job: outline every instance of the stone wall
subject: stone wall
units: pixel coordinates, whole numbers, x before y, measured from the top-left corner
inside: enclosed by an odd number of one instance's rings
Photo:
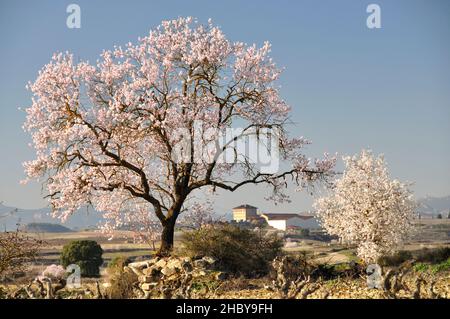
[[[131,271],[136,274],[139,282],[138,284],[143,293],[143,298],[192,298],[193,294],[192,283],[199,278],[210,278],[216,280],[223,280],[227,278],[228,274],[216,270],[217,263],[215,259],[211,257],[206,257],[193,259],[189,257],[172,257],[162,258],[157,257],[148,260],[131,263],[124,267],[126,271]]]

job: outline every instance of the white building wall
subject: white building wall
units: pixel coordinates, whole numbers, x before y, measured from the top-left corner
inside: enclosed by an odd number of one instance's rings
[[[271,226],[277,229],[285,231],[286,229],[286,220],[269,220],[268,223]]]

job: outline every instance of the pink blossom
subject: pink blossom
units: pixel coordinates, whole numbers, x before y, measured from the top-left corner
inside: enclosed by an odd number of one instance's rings
[[[164,22],[136,43],[104,51],[95,65],[84,61],[76,62],[71,53],[56,53],[49,64],[43,67],[36,80],[28,85],[33,95],[24,128],[31,133],[36,159],[23,163],[27,177],[35,179],[46,177],[45,186],[54,216],[66,220],[74,211],[87,204],[93,205],[108,221],[104,227],[108,230],[116,229],[131,219],[141,221],[151,215],[162,225],[170,226],[182,211],[186,209],[191,198],[197,190],[207,188],[214,190],[218,188],[233,191],[244,185],[264,183],[272,186],[279,199],[283,198],[284,179],[289,176],[298,184],[315,181],[331,175],[334,159],[317,160],[315,164],[301,153],[302,147],[309,142],[304,139],[291,139],[283,128],[288,119],[290,107],[281,97],[276,82],[281,73],[269,55],[271,47],[267,41],[261,48],[229,41],[221,30],[210,21],[204,26],[193,18],[188,17]],[[213,161],[193,161],[199,154],[187,154],[187,160],[182,163],[176,161],[173,153],[180,141],[179,130],[186,132],[190,140],[198,138],[194,123],[203,122],[203,132],[218,131],[231,127],[232,123],[242,123],[246,132],[261,128],[281,128],[280,142],[281,154],[284,160],[294,162],[290,170],[276,174],[261,174],[244,160],[224,164],[214,161],[225,151],[221,149],[208,149],[208,155]],[[209,144],[216,135],[205,134],[199,137]],[[234,180],[238,176],[246,176],[244,181]]]

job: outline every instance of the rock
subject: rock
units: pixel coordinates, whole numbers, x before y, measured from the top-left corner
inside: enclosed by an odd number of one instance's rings
[[[195,260],[194,263],[194,267],[197,268],[205,268],[209,265],[205,260],[201,259],[197,260]]]
[[[184,260],[181,264],[181,268],[186,272],[191,272],[193,270],[193,266],[191,262],[189,261]]]
[[[225,272],[217,272],[215,275],[215,279],[220,281],[225,280],[229,278],[229,274]]]
[[[208,256],[206,256],[200,259],[194,260],[193,265],[194,263],[194,268],[198,268],[207,269],[214,265],[216,262],[217,261],[213,258]]]
[[[189,265],[182,260],[184,259],[173,257],[166,260],[161,260],[157,262],[153,267],[157,267],[161,266],[161,272],[165,277],[169,277],[175,274],[180,272],[184,267],[189,270]]]
[[[159,281],[157,280],[159,279],[153,276],[140,276],[139,278],[139,282],[144,283],[151,283]]]
[[[141,285],[141,289],[145,291],[149,291],[153,289],[157,284],[158,283],[144,283]]]
[[[147,268],[143,270],[143,273],[148,276],[156,276],[160,274],[162,268],[160,267],[153,266],[148,268]]]
[[[150,258],[152,259],[148,260],[149,266],[156,264],[161,258],[159,257],[153,257],[155,258]]]
[[[164,299],[171,299],[172,297],[172,289],[168,288],[163,288],[161,292],[161,297]]]
[[[215,259],[212,257],[206,256],[201,259],[205,261],[210,265],[212,265],[216,263],[216,259]]]
[[[206,275],[206,272],[204,270],[194,269],[194,271],[192,273],[193,277],[201,277]]]
[[[165,268],[162,268],[161,272],[165,277],[169,277],[177,273],[178,272],[176,268],[167,267],[163,267]]]
[[[185,262],[187,262],[191,263],[192,261],[191,257],[186,257],[182,260]]]
[[[167,261],[165,259],[161,259],[157,261],[154,265],[155,267],[159,267],[162,268],[166,266]]]
[[[165,266],[165,268],[170,268],[181,269],[182,267],[182,261],[180,259],[176,258],[170,258],[167,262]]]
[[[148,267],[149,265],[148,261],[138,261],[140,262],[136,262],[130,263],[129,262],[128,267],[133,268],[139,270],[141,270]]]
[[[148,276],[151,275],[153,268],[154,267],[151,267],[143,269],[143,274]]]
[[[148,282],[150,279],[150,282],[158,282],[160,279],[162,275],[161,270],[161,268],[153,266],[153,267],[148,268],[143,270],[144,275],[146,275],[143,277],[148,277],[146,282]]]

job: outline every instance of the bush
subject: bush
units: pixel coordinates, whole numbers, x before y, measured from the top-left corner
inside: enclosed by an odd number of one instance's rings
[[[6,232],[0,233],[0,277],[8,275],[18,274],[25,271],[30,262],[34,261],[38,255],[39,251],[43,244],[42,240],[37,240],[18,230],[11,232]]]
[[[382,266],[397,266],[403,263],[408,260],[411,260],[413,257],[412,253],[408,251],[400,250],[392,255],[384,256],[380,258],[379,257],[378,263]]]
[[[447,260],[437,264],[432,265],[425,263],[418,263],[414,265],[414,267],[415,271],[420,272],[424,272],[429,270],[432,272],[431,273],[435,274],[439,272],[449,271],[450,269],[450,258]]]
[[[108,264],[108,268],[119,267],[124,268],[122,267],[129,265],[127,264],[131,263],[131,259],[129,257],[119,256],[115,256]]]
[[[184,249],[186,254],[193,257],[199,257],[210,256],[216,259],[220,270],[227,271],[236,274],[241,274],[246,276],[259,275],[264,275],[268,273],[271,261],[277,256],[281,254],[283,244],[282,240],[275,235],[265,235],[261,232],[256,233],[250,230],[241,228],[231,225],[214,226],[205,227],[189,232],[184,233],[183,237]]]
[[[102,265],[103,261],[102,257],[103,251],[101,247],[97,242],[88,240],[81,240],[79,241],[74,241],[64,246],[60,259],[61,259],[61,264],[65,267],[71,264],[77,264],[80,268],[82,276],[89,277],[99,277],[99,267]]]
[[[424,272],[428,270],[429,269],[429,265],[424,263],[418,263],[414,265],[414,270],[418,272]]]
[[[338,272],[335,265],[331,264],[327,264],[326,263],[322,264],[317,264],[312,273],[313,278],[321,278],[326,280],[330,280],[338,275]]]
[[[436,273],[445,271],[449,271],[450,269],[450,258],[447,260],[436,265],[431,266],[431,269],[432,273]]]
[[[109,286],[107,290],[107,294],[108,298],[113,299],[128,299],[136,297],[135,293],[136,283],[138,282],[138,278],[136,274],[129,269],[124,268],[125,264],[129,262],[129,259],[124,257],[115,257],[108,265],[107,273],[109,278]]]
[[[294,281],[299,278],[305,278],[312,275],[314,271],[316,266],[310,263],[308,260],[306,252],[302,251],[297,255],[288,255],[281,257],[275,259],[272,263],[272,267],[274,271],[271,277],[276,278],[278,274],[282,274],[288,282]]]

